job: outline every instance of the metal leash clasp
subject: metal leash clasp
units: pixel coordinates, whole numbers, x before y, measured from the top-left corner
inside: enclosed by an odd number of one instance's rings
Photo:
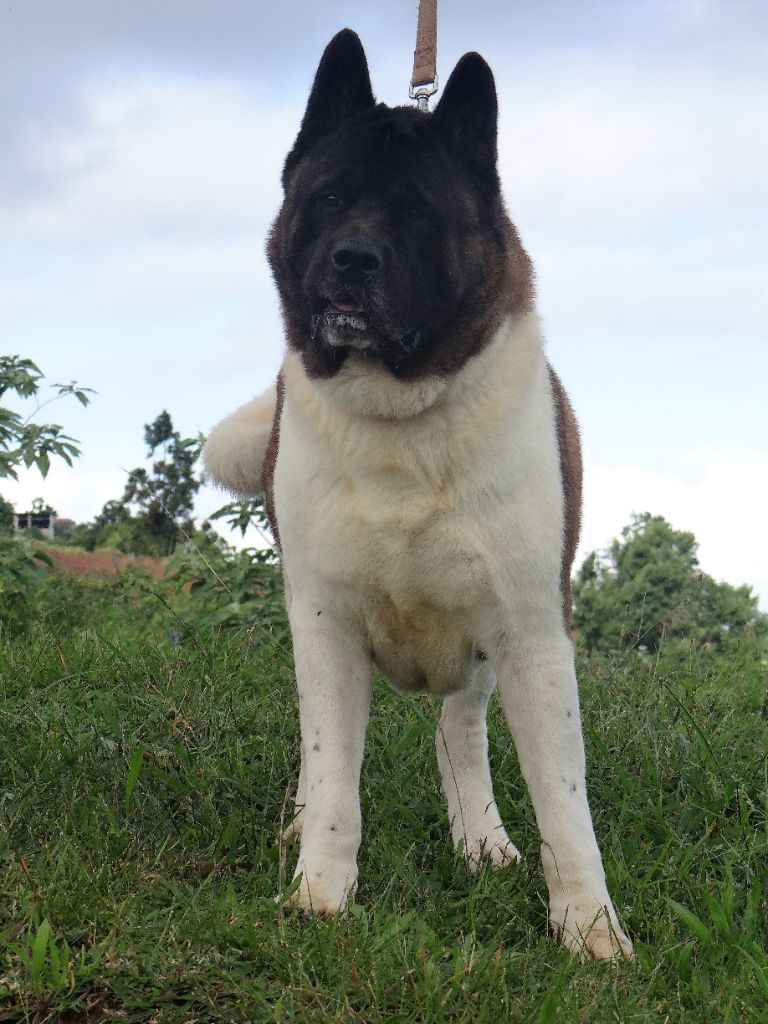
[[[416,85],[409,85],[409,98],[416,101],[418,109],[428,113],[430,99],[438,90],[438,79],[436,74],[434,81]]]

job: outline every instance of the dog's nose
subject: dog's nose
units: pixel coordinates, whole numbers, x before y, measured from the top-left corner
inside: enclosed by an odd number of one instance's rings
[[[381,270],[384,262],[384,253],[383,248],[367,240],[348,238],[335,242],[331,250],[330,259],[335,269],[345,273],[360,273],[367,276],[373,275]]]

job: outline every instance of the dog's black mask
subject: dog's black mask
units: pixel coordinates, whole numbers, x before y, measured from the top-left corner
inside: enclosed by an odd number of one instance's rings
[[[530,274],[525,256],[503,209],[496,167],[496,96],[492,73],[480,55],[466,54],[455,68],[433,115],[409,107],[390,108],[375,104],[362,45],[354,33],[345,29],[330,42],[320,63],[299,135],[286,161],[283,176],[285,200],[271,233],[268,252],[282,301],[289,343],[300,352],[311,375],[333,375],[353,349],[380,360],[398,377],[408,378],[454,369],[483,346],[505,310],[530,301]],[[524,269],[522,276],[509,273],[511,264]]]

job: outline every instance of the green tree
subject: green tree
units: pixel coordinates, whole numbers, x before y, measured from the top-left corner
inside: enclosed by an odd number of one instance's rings
[[[0,400],[4,400],[7,393],[15,393],[18,398],[35,401],[33,411],[25,418],[18,412],[0,405],[0,477],[17,478],[17,471],[20,466],[30,467],[35,464],[44,477],[48,474],[51,456],[62,458],[69,466],[80,453],[77,440],[65,434],[61,425],[37,422],[37,416],[44,407],[65,396],[72,395],[84,406],[88,405],[91,389],[79,387],[74,381],[67,385],[53,384],[56,393],[44,401],[40,401],[43,374],[33,361],[15,356],[0,356]]]
[[[112,526],[125,521],[130,518],[130,512],[122,502],[113,499],[106,502],[101,511],[95,518],[93,525],[97,528]]]
[[[12,534],[14,531],[14,508],[12,504],[6,500],[0,494],[0,534]]]
[[[155,456],[159,449],[160,458],[154,462],[150,471],[141,467],[133,470],[129,475],[122,501],[123,506],[135,505],[138,510],[136,518],[141,521],[141,530],[151,539],[158,555],[169,555],[174,551],[181,529],[192,528],[191,514],[200,482],[194,475],[194,467],[202,449],[202,438],[183,438],[174,430],[170,415],[164,410],[153,423],[145,425],[145,439],[149,457]]]
[[[33,499],[31,507],[31,514],[35,516],[56,516],[58,513],[54,508],[41,497]]]
[[[697,554],[698,546],[693,533],[676,530],[662,517],[645,513],[634,516],[632,521],[603,553],[589,553],[578,573],[573,587],[574,603],[573,626],[589,647],[607,650],[637,646],[655,652],[663,637],[674,640],[693,640],[726,648],[748,631],[759,637],[768,637],[768,617],[759,611],[757,598],[748,586],[737,587],[715,580],[700,569]]]

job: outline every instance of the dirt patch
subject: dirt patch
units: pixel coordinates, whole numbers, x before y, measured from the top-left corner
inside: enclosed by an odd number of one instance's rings
[[[149,556],[128,555],[113,549],[106,549],[89,552],[74,548],[57,548],[46,545],[37,546],[42,550],[55,562],[57,567],[66,572],[108,578],[117,576],[129,566],[139,566],[150,572],[153,577],[158,580],[163,577],[168,560]]]

